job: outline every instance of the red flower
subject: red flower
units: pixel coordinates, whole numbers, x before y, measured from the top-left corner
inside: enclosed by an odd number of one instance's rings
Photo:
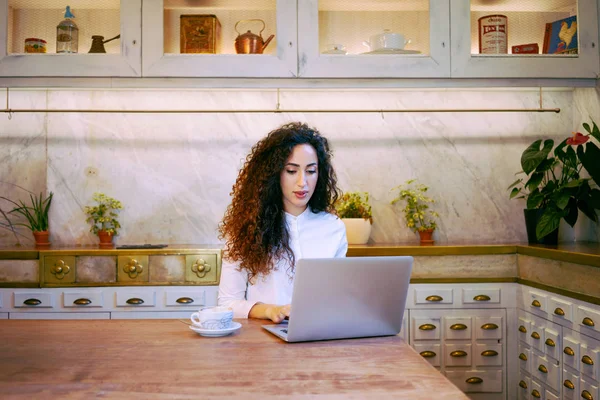
[[[572,137],[568,139],[567,138],[566,144],[569,145],[573,145],[577,146],[578,145],[583,144],[589,140],[589,135],[583,135],[582,133],[578,132],[572,132]]]

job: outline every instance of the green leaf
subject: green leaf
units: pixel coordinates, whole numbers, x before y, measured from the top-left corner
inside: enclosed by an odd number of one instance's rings
[[[593,125],[593,129],[589,127],[591,126],[590,125],[586,123],[583,123],[583,126],[585,130],[593,136],[596,140],[600,141],[600,130],[594,121],[592,121]]]
[[[541,139],[533,142],[523,153],[521,159],[521,164],[524,172],[528,175],[543,161],[546,159],[552,148],[554,144],[554,141],[550,139],[545,140],[544,143],[543,148],[539,149],[542,142]]]
[[[585,180],[581,179],[576,179],[567,183],[564,187],[569,188],[579,187]]]
[[[588,142],[585,147],[585,151],[582,146],[578,146],[577,153],[582,164],[585,169],[589,174],[596,184],[600,186],[600,150],[594,143]]]
[[[540,191],[536,189],[536,190],[532,191],[528,198],[527,199],[527,209],[534,209],[539,207],[542,202],[544,198],[544,196]]]
[[[521,189],[519,188],[513,188],[510,194],[510,199],[512,199],[516,196],[521,192]]]
[[[552,169],[555,163],[555,159],[553,158],[548,158],[541,162],[535,170],[537,172],[543,173]]]
[[[578,213],[577,204],[576,200],[572,197],[569,200],[568,206],[566,207],[564,217],[565,221],[572,227],[574,226],[577,221],[578,217]]]
[[[560,221],[561,216],[552,208],[548,208],[544,213],[538,222],[536,229],[536,236],[538,240],[539,240],[546,236],[558,228]]]
[[[531,176],[531,178],[526,182],[525,187],[530,191],[532,191],[539,187],[539,186],[542,182],[544,177],[544,173],[536,172],[534,172]]]
[[[567,193],[566,193],[562,192],[564,193],[559,193],[555,201],[558,208],[562,210],[568,205],[569,200],[571,196]]]
[[[521,182],[522,182],[522,179],[519,179],[517,180],[510,185],[507,189],[507,190],[512,188]]]
[[[594,209],[590,204],[590,200],[592,200],[588,197],[583,198],[577,200],[577,206],[583,213],[585,215],[591,220],[597,223],[598,219],[598,218],[596,213]]]

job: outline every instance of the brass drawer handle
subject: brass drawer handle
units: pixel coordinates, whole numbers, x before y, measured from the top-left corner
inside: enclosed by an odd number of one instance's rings
[[[498,352],[494,350],[486,350],[482,352],[481,355],[485,357],[489,357],[498,356]]]
[[[468,327],[464,324],[460,324],[454,324],[450,326],[450,329],[453,330],[466,330],[467,328]]]
[[[554,310],[554,314],[561,316],[564,316],[565,314],[564,310],[562,308],[558,307]]]
[[[91,304],[93,302],[89,299],[84,298],[81,298],[74,300],[73,304],[77,305],[81,305],[83,306]]]
[[[575,352],[574,354],[573,348],[572,350],[570,347],[565,347],[563,352],[567,355],[572,356],[574,356]]]
[[[191,304],[195,301],[191,298],[187,297],[177,298],[176,302],[180,304]]]
[[[584,355],[581,360],[583,363],[591,366],[594,365],[592,358],[587,355]]]
[[[586,400],[593,400],[593,396],[586,390],[583,390],[580,396]]]
[[[518,329],[520,331],[518,332],[527,333],[527,329],[522,325],[520,325]]]
[[[475,301],[489,301],[492,299],[487,295],[477,295],[472,299]]]
[[[467,356],[467,353],[465,351],[459,350],[455,350],[457,351],[452,351],[450,354],[451,357],[463,357]]]
[[[524,360],[522,361],[527,361],[527,357],[524,353],[520,353],[519,355],[519,359]]]
[[[420,355],[425,358],[432,358],[436,356],[436,353],[432,351],[424,351],[420,352]]]
[[[136,305],[140,305],[144,303],[144,301],[142,299],[138,298],[131,298],[126,301],[127,304]]]
[[[533,304],[531,305],[537,308],[540,308],[541,307],[541,303],[537,300],[533,300],[531,304]]]
[[[531,337],[537,340],[541,339],[540,338],[540,337],[539,333],[535,332],[534,331],[531,335]]]
[[[531,393],[533,397],[537,398],[541,398],[541,395],[535,388]]]
[[[594,327],[595,325],[594,321],[590,318],[589,317],[585,317],[582,321],[582,324],[590,327]]]
[[[36,306],[42,303],[39,299],[31,298],[24,300],[23,304],[31,306]]]
[[[419,325],[419,330],[428,331],[437,329],[436,328],[436,326],[432,324],[424,324],[420,326]]]
[[[522,379],[519,383],[519,386],[524,389],[527,389],[527,383],[524,381]]]
[[[548,338],[547,340],[546,338],[545,344],[551,347],[555,347],[556,345],[554,341],[552,339]]]
[[[547,374],[548,372],[547,368],[542,364],[540,364],[538,368],[539,371],[543,373]]]
[[[437,295],[433,295],[426,297],[425,301],[438,302],[443,301],[443,298],[441,296]]]
[[[563,386],[571,390],[574,390],[574,385],[571,381],[567,379],[567,380],[564,381]]]
[[[493,330],[498,329],[498,325],[493,323],[487,323],[483,325],[482,324],[481,329],[486,330]]]
[[[482,379],[478,377],[471,377],[467,379],[466,380],[465,382],[469,384],[478,384],[483,383],[483,379]]]

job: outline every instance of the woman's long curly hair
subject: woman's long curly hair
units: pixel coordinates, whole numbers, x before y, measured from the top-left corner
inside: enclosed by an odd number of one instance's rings
[[[248,270],[250,281],[260,274],[265,276],[275,269],[277,260],[285,258],[289,261],[289,268],[293,271],[295,258],[289,244],[289,233],[286,226],[280,178],[281,173],[294,147],[303,144],[309,144],[316,150],[318,161],[318,178],[314,192],[308,203],[310,209],[314,214],[322,211],[335,212],[334,205],[341,193],[337,185],[337,178],[331,163],[332,154],[327,139],[316,130],[302,123],[288,123],[270,133],[254,145],[239,173],[231,192],[232,200],[219,227],[219,239],[226,241],[223,257],[232,262],[238,262],[240,270]]]

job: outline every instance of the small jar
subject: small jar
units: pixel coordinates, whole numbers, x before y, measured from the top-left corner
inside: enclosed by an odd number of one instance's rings
[[[46,47],[47,43],[45,40],[38,38],[29,38],[25,39],[25,45],[24,49],[25,53],[46,53]]]

